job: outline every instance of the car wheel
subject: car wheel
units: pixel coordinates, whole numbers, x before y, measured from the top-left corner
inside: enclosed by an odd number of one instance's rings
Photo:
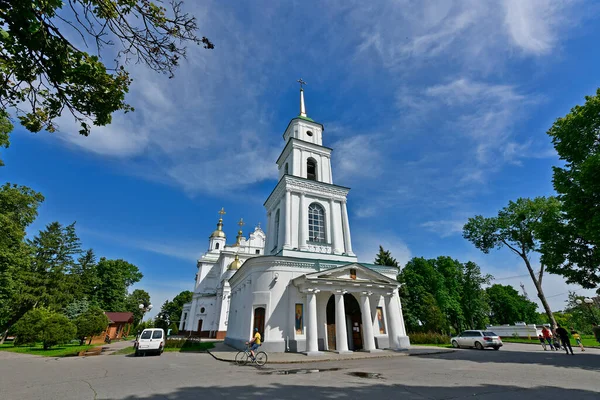
[[[483,350],[483,347],[481,343],[479,342],[475,342],[475,345],[476,349],[481,350]]]
[[[452,342],[452,346],[455,348],[460,348],[460,346],[456,340],[453,340]]]
[[[497,351],[498,350],[501,348],[498,346],[494,346],[493,349]]]

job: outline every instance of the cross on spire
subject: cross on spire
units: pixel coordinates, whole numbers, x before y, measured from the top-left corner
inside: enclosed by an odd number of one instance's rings
[[[300,84],[301,91],[303,89],[303,85],[304,85],[308,84],[301,78],[296,81]]]
[[[244,223],[243,219],[242,217],[238,223],[236,223],[240,226],[240,230],[245,224],[245,221]]]
[[[227,213],[225,211],[223,206],[222,209],[218,212],[220,215],[220,217],[221,219],[223,215]]]
[[[300,114],[298,114],[302,117],[307,117],[305,104],[304,100],[304,96],[303,85],[304,85],[308,84],[301,78],[296,81],[300,84]]]

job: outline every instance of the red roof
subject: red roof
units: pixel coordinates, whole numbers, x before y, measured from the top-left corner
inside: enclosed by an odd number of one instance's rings
[[[133,323],[133,313],[131,312],[105,312],[106,317],[107,316],[111,323]]]

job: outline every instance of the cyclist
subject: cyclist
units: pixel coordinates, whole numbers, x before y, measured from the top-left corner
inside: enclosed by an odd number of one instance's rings
[[[246,342],[247,345],[251,345],[250,350],[253,361],[255,357],[255,352],[261,344],[261,336],[259,332],[258,333],[258,328],[255,328],[254,331],[255,333],[253,338],[248,342]]]

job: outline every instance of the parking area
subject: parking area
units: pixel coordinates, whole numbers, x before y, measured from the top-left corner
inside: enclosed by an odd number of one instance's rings
[[[504,399],[508,396],[516,396],[520,399],[600,399],[600,350],[592,349],[572,356],[559,352],[543,351],[541,347],[529,345],[507,344],[500,351],[486,350],[482,351],[461,349],[451,353],[400,357],[292,364],[267,364],[265,368],[240,367],[227,362],[217,361],[208,354],[186,353],[164,353],[161,357],[153,356],[139,358],[120,355],[54,359],[0,352],[0,399],[196,399],[201,398],[256,399],[303,399],[308,398],[347,399],[363,397],[382,399],[398,398],[409,399],[450,399],[468,397],[482,399]]]

